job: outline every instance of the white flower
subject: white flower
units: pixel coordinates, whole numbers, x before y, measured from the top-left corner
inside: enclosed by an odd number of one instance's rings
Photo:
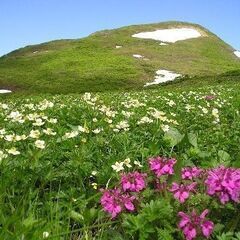
[[[172,100],[170,100],[167,104],[172,107],[172,106],[176,105],[174,101]]]
[[[55,118],[52,118],[47,121],[50,123],[51,123],[55,124],[59,121]]]
[[[97,173],[97,171],[92,171],[91,175],[95,176]]]
[[[69,132],[65,133],[64,138],[69,139],[69,138],[73,138],[77,136],[78,136],[79,132],[77,131],[71,131],[73,132]]]
[[[152,116],[157,119],[161,119],[162,121],[162,119],[165,114],[165,112],[156,110],[156,109],[153,110],[155,111],[151,113]]]
[[[117,133],[121,131],[118,129],[113,129],[113,131]]]
[[[131,168],[132,167],[130,163],[131,162],[130,158],[128,158],[124,160],[123,163],[129,168]]]
[[[45,147],[45,141],[43,140],[36,140],[35,142],[35,146],[40,149],[44,149]]]
[[[49,236],[49,232],[43,232],[43,238],[48,238]]]
[[[11,112],[8,117],[9,118],[14,119],[12,120],[17,121],[21,119],[22,118],[22,114],[18,111],[14,111],[16,112]]]
[[[43,122],[41,118],[38,118],[34,121],[36,122],[32,124],[35,126],[41,126],[45,124],[44,120]]]
[[[81,126],[78,126],[78,130],[79,132],[88,133],[90,131],[86,128]]]
[[[7,150],[8,153],[14,155],[18,155],[21,153],[14,147],[12,148]]]
[[[91,93],[86,92],[83,96],[83,98],[85,101],[89,101],[91,98]]]
[[[161,127],[164,132],[168,132],[170,128],[169,125],[163,125],[165,124],[161,125]]]
[[[98,121],[97,118],[93,118],[93,122],[97,122]]]
[[[21,136],[21,140],[26,140],[28,137],[24,134],[22,135]]]
[[[119,130],[123,129],[122,130],[128,131],[129,129],[129,125],[127,121],[122,121],[120,122],[116,125],[116,128]]]
[[[41,103],[40,101],[38,108],[41,110],[44,110],[48,108],[51,108],[55,105],[53,103],[48,101],[49,100],[44,99]]]
[[[122,110],[122,114],[126,117],[129,118],[133,113]]]
[[[21,141],[22,140],[22,136],[16,135],[15,136],[15,141]],[[24,134],[23,136],[25,136]]]
[[[212,115],[217,118],[218,118],[219,115],[218,114],[219,110],[218,112],[218,109],[214,108],[212,111]]]
[[[202,110],[204,114],[207,114],[208,113],[208,109],[207,109],[203,107]]]
[[[112,119],[105,119],[106,122],[110,124],[113,122]]]
[[[4,135],[6,132],[7,131],[3,128],[4,129],[0,129],[0,135]]]
[[[40,131],[38,130],[31,130],[29,136],[29,137],[37,139],[40,137]]]
[[[142,167],[144,166],[140,163],[140,162],[135,160],[134,163],[136,165],[141,168]]]
[[[139,124],[152,123],[153,121],[153,120],[146,116],[144,117],[143,117],[140,119],[141,120],[136,123]]]
[[[95,189],[96,190],[98,186],[98,185],[99,184],[95,183],[90,184],[92,185],[93,189]]]
[[[114,118],[116,114],[116,112],[115,111],[107,110],[106,112],[106,116],[109,117],[110,117]]]
[[[189,111],[194,108],[194,107],[188,104],[185,106],[185,110],[186,108],[187,112],[191,112]]]
[[[4,139],[7,141],[11,142],[14,141],[14,135],[5,135]]]
[[[93,130],[92,132],[95,134],[99,134],[102,130],[103,129],[98,129],[100,128]]]
[[[117,172],[124,170],[123,163],[123,162],[118,163],[120,162],[116,162],[115,164],[111,166],[113,169],[114,170]]]
[[[0,105],[2,108],[3,109],[8,109],[8,105],[6,104],[0,104]]]
[[[54,135],[52,136],[56,135],[56,131],[55,133],[51,128],[46,128],[48,129],[44,129],[43,132],[47,135]]]

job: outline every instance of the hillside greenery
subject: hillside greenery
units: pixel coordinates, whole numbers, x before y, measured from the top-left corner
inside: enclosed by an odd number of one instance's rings
[[[109,30],[98,32],[82,39],[74,40],[59,40],[26,47],[12,52],[0,58],[0,87],[10,89],[15,92],[36,93],[76,93],[90,91],[100,91],[124,89],[126,90],[135,89],[142,89],[145,83],[154,80],[155,72],[159,69],[165,69],[170,70],[193,77],[196,76],[214,76],[240,69],[240,61],[233,53],[233,49],[215,35],[198,25],[178,22],[167,22],[158,24],[140,25],[125,27],[114,30]],[[144,31],[152,31],[158,29],[172,28],[173,27],[192,27],[197,29],[204,35],[200,38],[181,41],[165,46],[160,46],[158,41],[138,39],[131,37],[133,34]],[[139,54],[145,56],[149,61],[133,58],[132,54]],[[124,46],[116,50],[116,45]]]

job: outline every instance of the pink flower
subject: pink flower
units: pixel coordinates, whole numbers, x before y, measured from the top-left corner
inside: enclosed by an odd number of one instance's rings
[[[182,179],[191,180],[195,178],[197,178],[202,174],[203,170],[199,168],[195,167],[186,167],[182,169]]]
[[[100,201],[102,206],[106,212],[110,213],[112,216],[112,218],[114,218],[120,213],[126,209],[126,210],[130,211],[134,211],[135,207],[134,208],[133,202],[135,199],[135,197],[130,195],[127,193],[122,193],[120,189],[114,189],[110,190],[106,190],[104,191]]]
[[[206,97],[205,95],[205,100],[212,100],[216,97],[213,95],[207,95]]]
[[[157,177],[159,177],[163,175],[172,175],[174,172],[173,166],[175,165],[176,161],[175,159],[170,159],[162,157],[157,157],[153,158],[150,158],[149,160],[150,168],[154,173]]]
[[[134,173],[130,173],[122,175],[121,179],[121,183],[124,191],[127,191],[138,192],[144,189],[145,187],[145,180],[146,174],[141,173],[137,172],[132,172]]]
[[[183,185],[185,184],[178,185],[180,184],[174,183],[173,182],[172,187],[169,191],[174,193],[174,198],[178,200],[179,200],[180,203],[184,203],[189,197],[190,193],[191,192],[195,191],[195,186],[196,188],[197,183],[194,182],[188,185]]]
[[[205,183],[207,187],[207,193],[212,196],[217,196],[220,200],[222,204],[224,204],[229,201],[231,200],[235,202],[240,202],[240,169],[228,168],[222,166],[208,171],[208,175],[206,180]]]
[[[200,216],[197,215],[195,211],[191,211],[193,212],[189,215],[188,215],[183,212],[179,212],[178,215],[179,217],[180,215],[181,219],[178,226],[179,226],[180,229],[182,229],[184,235],[187,240],[191,240],[196,238],[197,236],[197,234],[201,234],[205,237],[208,238],[211,234],[213,232],[214,224],[212,221],[206,220],[206,216],[208,213],[208,209],[204,210]]]

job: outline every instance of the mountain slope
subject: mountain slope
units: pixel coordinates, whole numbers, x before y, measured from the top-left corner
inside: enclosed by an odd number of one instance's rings
[[[233,53],[233,49],[219,38],[201,26],[187,23],[175,22],[167,22],[165,23],[131,26],[113,30],[109,30],[98,32],[82,39],[74,40],[60,40],[27,47],[14,51],[0,58],[0,88],[8,88],[16,91],[39,92],[62,93],[74,92],[97,91],[117,89],[123,89],[142,88],[145,83],[153,80],[155,73],[158,69],[165,69],[174,71],[182,74],[191,76],[214,75],[240,69],[240,60]],[[132,35],[141,32],[152,31],[160,29],[173,28],[185,27],[197,29],[203,37],[181,41],[165,46],[160,46],[158,41],[152,40],[133,38]],[[132,54],[139,54],[144,56],[148,61],[134,58]],[[122,46],[122,48],[116,49],[116,45]]]

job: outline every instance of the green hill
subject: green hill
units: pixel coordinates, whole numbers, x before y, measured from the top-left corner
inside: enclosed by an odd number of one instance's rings
[[[19,91],[35,93],[61,93],[126,89],[142,88],[145,83],[154,80],[155,72],[159,69],[165,69],[174,71],[185,75],[201,77],[204,76],[213,76],[240,69],[240,59],[235,56],[232,47],[227,44],[215,35],[199,25],[179,22],[167,22],[158,24],[140,25],[125,27],[114,30],[108,30],[95,33],[85,38],[74,40],[59,40],[31,46],[19,49],[8,54],[0,58],[0,88],[7,88],[17,92]],[[164,46],[160,46],[158,41],[133,38],[133,34],[146,31],[152,31],[160,29],[172,28],[175,27],[189,27],[197,29],[203,37],[181,41]],[[149,61],[134,58],[132,54],[139,54],[145,56]],[[116,45],[122,46],[122,48],[116,49]]]

